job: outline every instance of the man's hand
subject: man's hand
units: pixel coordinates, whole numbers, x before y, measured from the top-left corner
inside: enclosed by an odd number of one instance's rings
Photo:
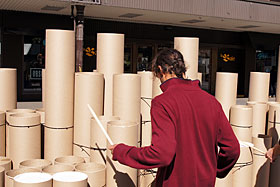
[[[119,144],[116,144],[109,146],[108,149],[111,150],[112,155],[114,150],[114,148]]]
[[[269,159],[271,163],[275,161],[276,159],[276,157],[274,153],[274,148],[270,148],[265,155],[265,157]]]

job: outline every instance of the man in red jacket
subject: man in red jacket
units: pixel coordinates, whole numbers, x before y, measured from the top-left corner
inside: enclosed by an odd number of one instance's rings
[[[174,49],[166,49],[161,52],[154,61],[152,65],[152,69],[154,73],[162,82],[161,87],[163,93],[152,100],[151,112],[152,130],[152,142],[150,146],[139,148],[122,144],[114,145],[109,148],[113,153],[113,159],[128,166],[139,169],[145,169],[158,168],[156,183],[157,187],[214,187],[216,177],[222,178],[226,176],[235,164],[239,156],[240,152],[239,144],[225,115],[219,102],[211,95],[201,89],[199,85],[199,81],[192,81],[184,78],[186,69],[182,54],[178,51]],[[218,153],[218,147],[220,148]]]

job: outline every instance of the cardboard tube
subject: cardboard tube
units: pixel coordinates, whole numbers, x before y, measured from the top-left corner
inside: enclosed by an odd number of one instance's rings
[[[27,160],[20,162],[19,167],[20,168],[37,168],[41,170],[46,167],[53,164],[52,163],[52,162],[48,160],[42,159],[29,159],[31,160]]]
[[[160,87],[161,83],[159,78],[155,77],[153,79],[153,87],[152,94],[152,98],[154,98],[162,93],[162,91]]]
[[[5,177],[5,187],[13,187],[14,179],[14,177],[20,174],[30,172],[40,172],[40,170],[35,168],[18,168],[20,169],[11,170],[6,172]]]
[[[268,119],[268,125],[267,134],[271,136],[272,138],[272,147],[276,144],[278,143],[280,130],[280,124],[279,126],[280,120],[280,104],[274,104],[269,106]],[[280,164],[279,167],[280,169]],[[280,180],[279,181],[280,183]]]
[[[107,140],[105,136],[94,118],[92,118],[91,121],[91,142],[90,147],[95,148],[90,150],[90,161],[103,164],[106,163],[106,156]],[[113,121],[120,120],[120,118],[115,116],[110,117],[106,116],[100,116],[99,118],[105,130],[107,131],[107,124],[109,121]]]
[[[46,72],[45,74],[45,69],[42,69],[42,107],[45,108],[45,92],[46,86],[44,85],[46,85],[45,81],[46,77],[45,78]]]
[[[46,126],[56,128],[64,128],[73,126],[74,102],[74,82],[75,60],[75,32],[67,30],[52,30],[46,29],[46,83],[45,102]]]
[[[5,168],[4,168],[0,166],[0,187],[5,187],[5,177],[4,179],[5,175],[4,176],[5,173]]]
[[[0,84],[2,88],[5,88],[5,91],[2,91],[0,94],[0,111],[4,111],[17,108],[17,71],[16,69],[8,68],[0,68]]]
[[[87,187],[87,182],[88,176],[84,173],[78,172],[68,171],[66,172],[60,172],[53,175],[53,187]]]
[[[104,164],[94,163],[95,162],[91,162],[89,163],[82,163],[75,166],[75,171],[81,172],[87,174],[88,178],[88,183],[90,187],[99,187],[106,186],[106,168]]]
[[[29,173],[25,173],[18,175],[14,177],[14,187],[52,187],[52,177],[50,174],[38,172],[31,172]]]
[[[44,158],[53,162],[55,158],[63,156],[72,155],[73,149],[72,151],[73,141],[73,128],[63,129],[56,129],[46,128],[45,126],[44,131]]]
[[[182,53],[186,67],[187,67],[186,75],[188,79],[192,79],[193,80],[197,79],[198,67],[198,60],[199,42],[199,38],[185,37],[175,37],[174,40],[174,49],[176,49]]]
[[[125,120],[135,122],[139,124],[140,122],[141,89],[141,78],[139,75],[135,74],[118,74],[113,76],[113,116],[118,116],[121,120]]]
[[[250,78],[249,91],[249,95],[248,100],[251,101],[267,102],[268,101],[269,93],[269,89],[270,83],[269,85],[270,77],[270,73],[258,72],[250,72]]]
[[[0,156],[5,156],[6,154],[6,135],[5,130],[6,132],[5,119],[5,112],[0,111]]]
[[[247,105],[251,106],[253,110],[253,117],[252,136],[254,137],[258,137],[258,134],[265,134],[266,126],[266,120],[267,108],[268,108],[266,103],[253,103],[247,102]]]
[[[107,155],[106,160],[107,158],[106,166],[107,170],[106,177],[106,185],[111,187],[116,186],[124,186],[135,187],[137,184],[137,170],[127,166],[123,165],[116,161],[113,161],[111,151],[107,151]],[[124,143],[131,146],[137,146],[138,124],[134,122],[123,121],[121,120],[119,121],[113,121],[108,123],[107,131],[112,140],[115,144],[122,143]]]
[[[29,159],[37,159],[41,158],[41,134],[40,115],[35,113],[20,113],[16,114],[11,114],[9,117],[9,125],[7,126],[9,129],[8,134],[10,146],[9,144],[9,152],[7,152],[7,156],[12,159],[13,163],[13,168],[18,168],[20,162]]]
[[[253,110],[251,106],[243,105],[235,105],[231,107],[230,118],[230,123],[235,134],[237,136],[238,140],[248,142],[252,142],[252,132],[253,114]]]
[[[87,106],[88,103],[93,109],[98,116],[103,115],[103,95],[104,79],[103,74],[96,72],[80,72],[75,74],[75,90],[74,125],[74,141],[73,152],[75,156],[79,156],[83,157],[87,160],[89,160],[90,154],[90,149],[85,147],[90,147],[90,130],[91,126],[90,125],[92,116]]]
[[[153,186],[153,184],[155,181],[156,175],[156,171],[157,173],[156,169],[152,169],[148,170],[138,170],[138,186],[141,187],[148,187]]]
[[[12,169],[12,160],[11,159],[6,157],[1,157],[0,155],[0,167],[4,167],[6,171],[8,171]]]
[[[219,179],[221,178],[216,178],[216,180],[215,187],[232,187],[233,185],[233,176],[232,172],[233,174],[232,169],[225,178]]]
[[[252,185],[255,187],[269,187],[269,180],[270,164],[268,159],[264,155],[257,151],[253,150],[253,157],[254,163],[253,161],[252,178]],[[268,149],[271,148],[272,140],[272,136],[260,135],[257,137],[253,137],[253,143],[255,147],[265,152],[267,152]]]
[[[44,168],[43,168],[42,172],[48,173],[52,175],[59,172],[70,171],[74,171],[74,166],[68,165],[52,165],[48,166]]]
[[[97,71],[103,74],[104,74],[105,83],[104,92],[104,115],[107,116],[112,116],[113,108],[113,75],[115,74],[119,74],[124,72],[124,34],[104,33],[98,33],[97,36]]]
[[[40,114],[40,118],[41,124],[45,124],[45,110],[42,108],[38,108],[40,109],[36,109],[36,113]]]
[[[229,73],[217,72],[216,75],[216,81],[215,96],[217,100],[221,103],[223,110],[228,119],[229,119],[229,115],[231,106],[236,105],[237,89],[238,78],[238,74],[236,73]]]
[[[57,165],[70,165],[74,166],[81,163],[85,163],[85,159],[83,157],[75,156],[66,156],[62,157],[59,157],[54,160],[54,164]]]
[[[251,151],[250,148],[246,147],[240,147],[240,155],[238,160],[233,169],[233,187],[238,187],[242,186],[247,187],[252,186],[252,170],[253,156]]]

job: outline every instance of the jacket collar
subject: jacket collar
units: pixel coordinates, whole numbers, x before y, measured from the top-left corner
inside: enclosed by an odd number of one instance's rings
[[[171,78],[163,82],[160,86],[161,89],[164,93],[168,88],[178,85],[185,85],[189,87],[190,88],[199,88],[200,86],[200,81],[198,80],[193,80],[193,81],[189,79],[175,78]]]

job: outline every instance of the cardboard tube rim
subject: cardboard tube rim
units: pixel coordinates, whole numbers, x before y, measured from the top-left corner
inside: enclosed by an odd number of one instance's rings
[[[58,164],[56,165],[50,165],[42,169],[42,172],[53,174],[66,171],[74,171],[74,169],[75,169],[73,165]]]
[[[110,36],[111,35],[115,36],[116,35],[120,35],[121,36],[125,34],[119,33],[97,33],[97,35]]]
[[[30,184],[35,184],[47,182],[52,180],[52,175],[48,174],[49,173],[37,172],[26,172],[28,173],[23,173],[18,175],[14,177],[14,181],[19,182],[17,183]],[[26,176],[35,181],[29,181],[31,182],[24,181],[24,179],[27,180],[23,177],[27,177]]]
[[[34,168],[33,167],[43,168],[42,169],[52,164],[52,162],[48,160],[44,159],[28,159],[30,160],[25,160],[19,163],[19,167],[21,168],[28,167]]]
[[[230,108],[233,109],[239,109],[248,110],[252,110],[252,107],[247,105],[234,105]]]
[[[99,72],[75,72],[75,75],[78,76],[104,76],[104,74]]]
[[[41,112],[45,112],[45,109],[43,108],[37,108],[36,111]]]
[[[119,77],[119,76],[127,78],[125,77],[137,77],[141,78],[140,75],[132,73],[122,73],[120,74],[116,74],[112,75],[115,77]]]
[[[84,163],[85,161],[85,159],[84,158],[79,156],[70,155],[68,156],[63,156],[55,158],[54,161],[55,164],[65,164],[72,165],[76,165],[80,163]]]
[[[53,179],[54,181],[70,183],[73,182],[80,182],[88,179],[88,175],[85,174],[85,173],[74,171],[66,171],[64,172],[59,172],[53,175]],[[73,177],[77,177],[74,175],[77,174],[81,176],[81,178],[77,180],[78,179]],[[66,175],[67,179],[72,179],[69,181],[67,180],[67,181],[63,178],[59,178],[62,177],[66,177],[62,175]]]
[[[18,69],[14,68],[0,68],[0,71],[16,71]]]
[[[74,30],[70,30],[56,29],[46,29],[46,32],[67,32],[72,33],[73,31]]]
[[[268,103],[267,102],[255,101],[247,101],[247,105],[253,105],[258,104],[267,105]]]
[[[11,114],[9,117],[9,124],[12,125],[20,126],[24,127],[25,126],[36,125],[40,125],[41,123],[40,117],[41,118],[40,114],[36,113],[14,113],[16,114]]]
[[[129,127],[137,126],[138,124],[136,122],[124,120],[118,120],[114,121],[108,121],[108,126],[114,126],[126,128]],[[129,124],[127,125],[124,124]]]
[[[11,115],[11,113],[33,113],[37,112],[33,109],[9,109],[11,110],[7,110],[6,113],[9,115]]]
[[[9,164],[12,160],[11,159],[6,157],[0,156],[0,165],[2,165]]]
[[[32,172],[40,172],[40,169],[36,168],[17,168],[19,169],[10,170],[6,172],[6,175],[7,177],[12,179],[16,176],[23,173]]]
[[[200,39],[197,37],[174,37],[174,39],[178,39],[176,38],[181,39]]]
[[[81,163],[76,165],[75,167],[75,171],[83,172],[92,173],[96,173],[102,171],[106,169],[106,166],[103,164],[93,162],[89,162],[87,163]],[[99,167],[97,168],[99,169],[94,169],[95,166]]]
[[[102,121],[104,120],[109,121],[120,120],[120,117],[116,116],[107,116],[101,115],[103,116],[98,116],[99,120]],[[95,120],[94,117],[91,117],[91,120]]]

